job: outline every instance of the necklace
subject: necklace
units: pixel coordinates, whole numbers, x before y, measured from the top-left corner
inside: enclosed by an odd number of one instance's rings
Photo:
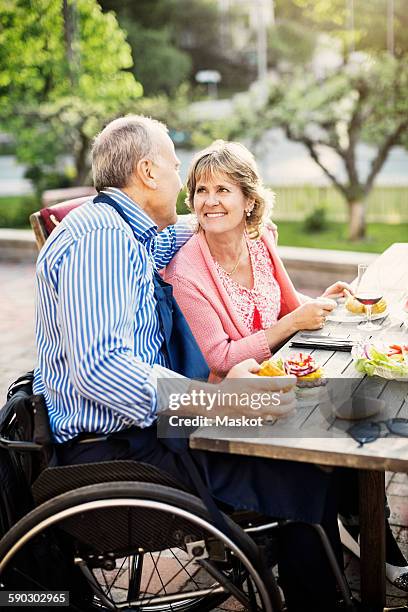
[[[218,263],[220,262],[217,262],[218,264],[228,276],[232,276],[234,274],[238,267],[242,254],[244,246],[244,240],[242,240],[241,245],[240,251],[236,262],[232,270],[230,271],[225,270],[225,268]]]

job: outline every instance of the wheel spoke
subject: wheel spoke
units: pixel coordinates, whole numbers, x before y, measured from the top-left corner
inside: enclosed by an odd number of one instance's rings
[[[183,566],[179,560],[178,560],[182,567],[163,585],[162,589],[158,589],[160,590],[155,593],[155,595],[158,595],[163,588],[167,587],[172,581],[184,571],[187,566]],[[194,581],[194,582],[198,589],[200,589],[199,585]],[[193,562],[194,561],[190,560],[187,565]],[[189,576],[191,575],[187,572],[186,572]]]
[[[190,559],[187,564],[183,565],[179,558],[177,556],[174,552],[173,549],[170,549],[171,552],[177,562],[178,562],[182,569],[177,572],[175,576],[171,579],[173,579],[177,576],[178,576],[181,571],[184,570],[189,577],[190,580],[194,583],[197,588],[199,588],[199,584],[195,581],[193,576],[188,572],[186,568],[191,563]]]
[[[210,523],[203,507],[187,493],[169,491],[163,487],[153,487],[149,484],[130,481],[90,485],[60,496],[51,502],[37,507],[8,531],[7,538],[2,538],[1,564],[2,578],[5,583],[14,581],[39,590],[50,588],[59,581],[72,583],[72,608],[79,612],[122,610],[138,612],[210,612],[231,596],[252,612],[271,610],[271,596],[275,597],[275,585],[272,575],[259,565],[255,547],[243,531],[235,526],[229,538]],[[50,563],[62,561],[54,580],[52,571],[44,573],[41,566],[27,565],[26,557],[19,558],[19,554],[25,554],[37,537],[46,540],[50,531],[54,537],[55,554],[49,556]],[[210,557],[196,558],[183,543],[189,534],[189,542],[206,542]],[[110,520],[115,531],[105,538],[102,527],[106,518]],[[135,508],[134,513],[129,511],[129,525],[122,523],[123,508]],[[126,526],[135,541],[132,548],[127,547]],[[16,566],[15,575],[6,573]],[[64,532],[60,532],[60,523],[64,524]],[[34,559],[39,556],[35,548]],[[125,546],[129,552],[124,556]],[[118,516],[118,521],[111,519]]]
[[[193,582],[198,591],[190,591],[186,592],[186,597],[191,597],[195,592],[200,593],[203,591],[199,584],[195,581],[193,575],[188,572],[186,568],[195,562],[192,558],[184,565],[171,549],[171,552],[181,567],[166,583],[163,583],[158,567],[158,563],[160,559],[161,551],[155,563],[152,553],[149,553],[152,559],[152,563],[154,564],[153,573],[156,571],[162,586],[154,593],[147,595],[147,587],[142,597],[143,603],[149,604],[158,597],[161,591],[164,591],[166,597],[167,593],[166,587],[183,572],[185,572]],[[218,580],[211,587],[205,588],[206,597],[210,595],[222,586]],[[197,573],[204,568],[202,566],[198,568],[196,573]],[[152,577],[152,573],[147,584],[149,585]],[[224,580],[228,581],[228,578],[224,577]],[[169,603],[170,609],[172,609],[171,603]],[[209,574],[213,577],[211,573]]]
[[[224,587],[228,591],[239,601],[245,606],[248,607],[249,602],[248,598],[242,590],[232,583],[230,581],[225,575],[216,568],[214,564],[203,558],[200,562],[210,575],[218,581],[220,585]]]
[[[107,579],[104,572],[102,568],[101,567],[100,572],[102,575],[104,581],[105,583],[106,591],[107,595],[109,590],[109,586],[107,580]]]
[[[152,555],[152,553],[149,553],[153,563],[153,567],[149,577],[149,579],[145,588],[144,592],[142,596],[142,600],[144,600],[144,596],[148,593],[148,589],[149,587],[155,571],[155,567]],[[158,559],[160,559],[161,553],[163,551],[160,551],[158,557]]]
[[[124,557],[121,565],[114,578],[111,582],[110,588],[109,586],[108,588],[107,595],[110,595],[111,591],[111,590],[115,584],[116,581],[127,559],[127,557]]]
[[[160,554],[159,556],[156,563],[154,560],[152,555],[152,560],[154,564],[155,570],[162,586],[156,594],[157,595],[163,590],[164,590],[164,594],[167,595],[167,590],[166,592],[165,586],[163,582],[159,571],[158,570],[157,566],[159,562],[160,558]]]

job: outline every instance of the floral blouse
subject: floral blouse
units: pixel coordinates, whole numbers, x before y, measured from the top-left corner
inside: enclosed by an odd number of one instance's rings
[[[253,288],[249,289],[234,281],[218,263],[214,260],[217,272],[222,282],[224,287],[233,303],[240,319],[251,333],[270,327],[276,323],[280,312],[281,300],[281,293],[279,285],[275,278],[273,263],[267,248],[262,240],[251,240],[246,238],[251,261],[254,280]]]

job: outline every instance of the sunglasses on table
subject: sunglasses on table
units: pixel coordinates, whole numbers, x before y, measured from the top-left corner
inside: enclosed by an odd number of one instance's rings
[[[387,420],[379,421],[364,422],[358,423],[350,427],[347,432],[355,441],[359,443],[360,447],[367,443],[373,442],[380,438],[387,437],[389,433],[403,437],[408,437],[408,419],[404,418],[392,418]]]

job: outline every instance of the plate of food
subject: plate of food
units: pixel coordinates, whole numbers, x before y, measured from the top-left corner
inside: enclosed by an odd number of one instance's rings
[[[376,375],[387,379],[408,380],[408,344],[387,344],[386,342],[378,341],[376,342],[361,342],[353,346],[352,353],[355,368],[361,373],[371,376]]]
[[[335,309],[327,316],[327,320],[335,322],[358,323],[366,321],[366,306],[360,302],[353,296],[349,295],[343,303],[339,303]],[[383,318],[389,315],[388,305],[384,298],[381,298],[376,304],[372,305],[372,320]]]
[[[323,368],[317,364],[312,355],[307,355],[303,353],[297,353],[286,359],[281,358],[268,360],[262,363],[258,375],[263,376],[280,376],[295,375],[297,379],[297,388],[313,388],[325,385],[327,381],[324,377]]]

